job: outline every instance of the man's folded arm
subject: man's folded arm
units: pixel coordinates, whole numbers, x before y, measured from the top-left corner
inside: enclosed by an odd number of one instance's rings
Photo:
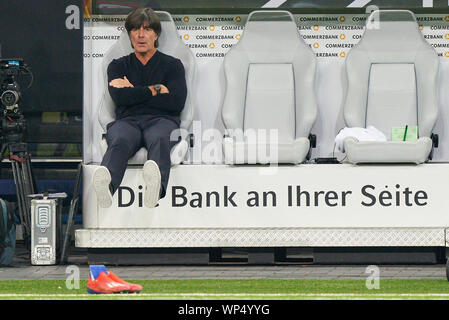
[[[113,61],[109,64],[107,73],[108,75],[108,90],[112,99],[117,105],[124,106],[129,106],[143,103],[153,96],[152,95],[151,91],[148,87],[144,86],[127,87],[123,88],[117,88],[110,85],[110,82],[115,79],[123,78],[125,75],[118,64]]]
[[[147,87],[139,86],[135,87],[117,88],[108,85],[108,89],[111,96],[116,105],[125,106],[130,106],[143,103],[152,97],[151,90]]]
[[[187,89],[185,77],[185,71],[183,65],[180,60],[176,60],[176,62],[170,64],[170,70],[167,76],[167,83],[163,84],[168,88],[169,92],[168,94],[161,94],[154,96],[151,100],[151,105],[159,109],[174,112],[180,113],[184,107],[187,95]]]

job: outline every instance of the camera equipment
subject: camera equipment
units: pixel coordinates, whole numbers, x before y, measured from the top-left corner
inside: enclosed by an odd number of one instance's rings
[[[23,75],[30,75],[30,81],[26,89],[31,87],[33,80],[33,75],[22,59],[0,59],[0,142],[2,146],[0,153],[1,160],[6,149],[9,149],[9,159],[11,162],[17,197],[19,208],[19,214],[23,230],[24,238],[27,244],[29,244],[31,227],[30,201],[27,196],[35,193],[36,185],[32,172],[31,165],[31,158],[27,151],[27,145],[24,141],[24,134],[26,130],[26,121],[19,107],[21,96],[21,90],[16,78]]]
[[[20,87],[16,79],[20,75],[31,75],[31,80],[27,88],[31,87],[33,80],[33,75],[24,62],[23,59],[0,59],[0,98],[2,115],[1,115],[0,139],[4,142],[23,142],[23,135],[26,129],[26,123],[23,115],[19,107],[19,103],[21,95]]]

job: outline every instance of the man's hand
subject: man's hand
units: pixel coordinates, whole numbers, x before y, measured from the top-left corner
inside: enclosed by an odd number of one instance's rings
[[[114,79],[111,81],[110,81],[109,85],[116,88],[124,88],[129,87],[133,88],[134,87],[126,77],[125,75],[124,78],[120,78]]]
[[[161,87],[160,94],[168,94],[169,92],[168,88],[165,86],[161,84],[160,85]],[[157,93],[155,89],[154,90],[154,85],[148,87],[151,91],[153,96],[155,96]]]

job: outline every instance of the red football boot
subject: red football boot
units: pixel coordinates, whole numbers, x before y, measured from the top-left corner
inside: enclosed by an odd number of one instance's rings
[[[97,278],[93,281],[90,276],[88,282],[87,288],[88,286],[88,294],[108,294],[129,292],[131,287],[125,284],[119,283],[111,279],[102,271]]]
[[[135,284],[129,283],[123,280],[113,273],[114,272],[109,271],[108,273],[108,277],[112,280],[118,283],[129,286],[129,293],[138,293],[142,291],[142,286],[138,284]]]

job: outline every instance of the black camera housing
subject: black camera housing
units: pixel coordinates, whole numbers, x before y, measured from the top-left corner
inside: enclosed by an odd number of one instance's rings
[[[19,107],[19,103],[21,95],[20,87],[16,80],[16,77],[26,74],[30,74],[32,75],[22,58],[13,58],[9,59],[0,59],[0,106],[3,110],[0,114],[0,132],[1,142],[8,143],[22,142],[24,134],[26,130],[26,121]]]

